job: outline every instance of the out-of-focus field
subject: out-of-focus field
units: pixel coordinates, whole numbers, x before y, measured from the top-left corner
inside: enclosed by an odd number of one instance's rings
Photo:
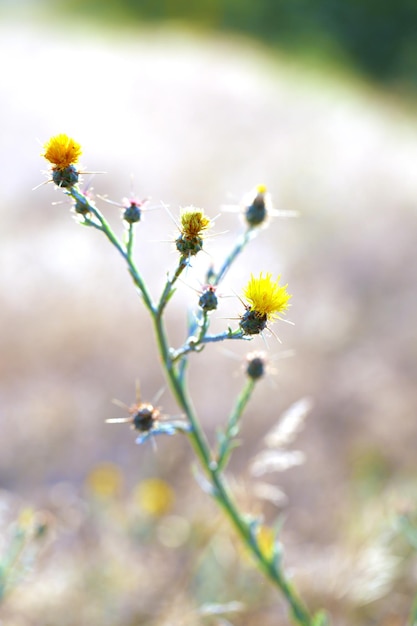
[[[4,624],[22,626],[220,624],[219,618],[201,615],[204,603],[240,601],[244,606],[227,618],[237,626],[288,624],[282,600],[258,576],[189,470],[194,458],[181,436],[138,447],[130,428],[105,424],[106,418],[124,415],[111,399],[134,403],[136,380],[140,380],[143,398],[150,401],[164,385],[149,323],[121,260],[97,232],[78,227],[63,196],[49,184],[32,191],[44,179],[41,146],[52,135],[66,131],[83,145],[83,170],[107,172],[83,178],[96,192],[117,202],[133,193],[169,204],[174,215],[180,206],[201,205],[216,221],[216,235],[206,240],[207,255],[196,261],[166,312],[175,346],[184,338],[187,306],[192,304],[208,263],[222,260],[243,227],[237,214],[220,211],[258,183],[266,183],[277,208],[299,211],[297,219],[273,219],[233,268],[223,286],[222,308],[214,318],[214,329],[224,328],[243,312],[238,297],[251,272],[279,272],[293,297],[288,317],[296,325],[278,324],[273,328],[283,342],[267,336],[270,359],[277,372],[259,386],[245,416],[242,441],[231,466],[238,496],[250,512],[262,511],[270,524],[282,510],[253,500],[246,466],[283,410],[302,396],[312,396],[315,406],[295,444],[306,454],[306,464],[271,478],[288,496],[282,533],[286,562],[309,607],[328,606],[336,624],[404,625],[416,584],[416,566],[396,526],[399,514],[415,509],[417,490],[416,351],[417,109],[376,88],[297,66],[243,40],[198,38],[186,32],[162,29],[97,32],[74,25],[30,25],[4,21],[0,26],[1,81],[0,292],[0,492],[1,551],[7,553],[15,519],[29,524],[31,507],[46,516],[48,528],[41,552],[1,604]],[[235,343],[209,347],[191,359],[194,400],[210,437],[224,421],[243,382],[239,361],[249,346]],[[172,243],[177,227],[161,208],[147,213],[138,228],[137,261],[156,296],[176,259]],[[175,414],[177,409],[167,390],[159,401],[166,413]],[[118,228],[119,208],[102,203],[106,216]],[[264,349],[262,338],[255,338],[249,349]]]

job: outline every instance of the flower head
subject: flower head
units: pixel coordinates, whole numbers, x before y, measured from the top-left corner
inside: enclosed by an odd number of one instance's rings
[[[132,224],[140,221],[142,216],[142,206],[146,201],[140,202],[133,199],[127,201],[127,205],[123,207],[124,211],[123,212],[123,218],[127,223]]]
[[[158,408],[149,403],[142,403],[138,397],[138,402],[128,408],[129,417],[107,419],[106,422],[111,423],[130,423],[132,428],[140,433],[136,439],[137,444],[143,443],[155,435],[173,435],[179,432],[189,432],[190,428],[189,424],[182,420],[175,420],[163,421],[163,416]]]
[[[43,153],[42,154],[53,166],[53,170],[63,170],[77,162],[82,152],[80,144],[65,134],[59,134],[52,138],[45,144]]]
[[[270,201],[269,194],[267,194],[267,189],[265,185],[258,185],[248,201],[246,202],[244,211],[246,220],[249,227],[252,228],[261,225],[266,220],[268,212],[268,205],[270,205]]]
[[[209,218],[204,215],[204,210],[191,207],[187,207],[181,213],[181,232],[185,237],[190,238],[201,236],[203,232],[212,226]]]
[[[189,207],[182,210],[180,221],[181,219],[180,235],[175,242],[178,250],[182,255],[187,257],[196,255],[203,247],[203,233],[210,228],[211,222],[209,218],[204,215],[204,210],[191,207]]]
[[[123,475],[120,469],[116,464],[108,462],[97,464],[87,477],[87,484],[93,494],[99,498],[108,499],[113,497],[120,493],[123,485]]]
[[[260,550],[266,560],[271,561],[277,549],[276,545],[277,541],[276,532],[270,527],[264,525],[260,525],[257,529],[256,537],[259,550]]]
[[[267,273],[264,277],[261,271],[258,279],[252,275],[244,291],[244,296],[249,303],[246,312],[242,317],[240,321],[240,325],[245,334],[258,334],[265,328],[268,321],[273,321],[280,318],[279,314],[285,312],[289,305],[288,303],[291,296],[286,290],[287,285],[281,286],[279,283],[280,275],[275,282],[272,279],[272,273]]]
[[[252,274],[243,294],[250,304],[250,310],[254,311],[261,315],[266,315],[268,320],[272,320],[279,317],[278,313],[284,312],[289,306],[288,302],[291,296],[286,290],[287,285],[281,286],[279,283],[280,275],[275,282],[272,279],[272,273],[267,273],[264,277],[261,271],[259,278],[255,278]]]
[[[172,508],[174,503],[175,497],[173,490],[168,483],[161,479],[157,478],[148,478],[141,481],[136,487],[134,491],[135,499],[145,513],[154,517],[161,517],[169,512]]]

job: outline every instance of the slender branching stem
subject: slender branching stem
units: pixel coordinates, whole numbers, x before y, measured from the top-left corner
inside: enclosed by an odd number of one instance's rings
[[[263,551],[258,539],[259,521],[247,516],[240,511],[229,488],[224,471],[232,450],[235,446],[241,418],[254,390],[256,381],[249,377],[237,399],[215,451],[213,451],[196,413],[187,387],[186,372],[190,352],[201,350],[206,344],[231,339],[250,339],[240,328],[213,335],[207,335],[210,320],[208,312],[199,310],[190,324],[190,335],[182,347],[175,351],[170,346],[165,326],[163,313],[174,292],[176,282],[188,264],[188,256],[181,256],[175,272],[168,278],[158,302],[154,303],[144,281],[133,260],[134,234],[134,225],[129,222],[125,235],[125,242],[120,241],[102,214],[75,185],[65,192],[83,207],[83,224],[100,230],[123,257],[135,285],[140,293],[152,319],[162,367],[173,395],[189,423],[188,437],[210,486],[210,492],[228,518],[238,535],[253,557],[260,571],[279,588],[288,603],[292,620],[299,626],[313,626],[317,621],[312,618],[283,573],[281,561],[275,554],[271,556]],[[255,229],[249,227],[239,238],[217,273],[211,272],[210,284],[217,287],[235,260],[255,234]]]
[[[183,256],[182,256],[172,278],[168,278],[165,287],[158,304],[157,310],[157,314],[160,318],[170,298],[173,294],[173,291],[175,283],[180,276],[183,271],[188,265],[188,258]]]
[[[185,387],[184,377],[180,375],[172,360],[164,324],[157,310],[153,315],[153,319],[157,343],[161,357],[162,365],[172,392],[179,406],[186,416],[191,426],[190,439],[203,467],[209,467],[211,463],[211,457],[210,448],[203,430],[197,417],[188,394]]]
[[[127,239],[126,248],[127,254],[130,259],[132,258],[134,239],[134,233],[135,231],[133,222],[128,224],[127,235]]]
[[[243,543],[251,553],[259,569],[266,575],[269,580],[279,588],[289,604],[293,621],[300,626],[309,626],[313,623],[308,611],[296,594],[280,568],[276,565],[272,559],[266,558],[254,536],[250,525],[241,514],[229,493],[224,481],[223,475],[212,469],[211,475],[215,491],[215,496],[217,501],[231,522],[236,532],[240,537]]]
[[[102,214],[88,199],[85,195],[80,192],[78,188],[73,186],[68,193],[75,201],[80,200],[87,206],[90,213],[96,218],[98,225],[88,219],[87,225],[95,226],[101,230],[110,242],[118,251],[127,263],[129,271],[136,286],[142,295],[146,308],[152,313],[155,309],[152,300],[145,283],[134,262],[132,257],[133,247],[133,229],[129,228],[129,233],[127,246],[125,247],[113,231],[111,227]]]
[[[234,331],[230,329],[228,331],[215,335],[205,335],[199,338],[194,337],[190,337],[182,347],[172,352],[172,357],[175,362],[191,352],[197,352],[201,350],[204,344],[220,342],[226,340],[233,340],[237,339],[244,340],[251,340],[251,337],[245,336],[241,328]]]

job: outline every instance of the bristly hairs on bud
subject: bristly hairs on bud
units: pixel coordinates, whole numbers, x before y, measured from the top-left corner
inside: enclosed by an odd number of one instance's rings
[[[143,443],[147,440],[155,435],[173,435],[179,432],[189,432],[191,427],[185,420],[170,420],[164,421],[164,416],[161,414],[160,407],[155,407],[153,404],[141,401],[139,385],[137,383],[136,390],[136,403],[130,406],[118,401],[113,402],[128,411],[129,415],[125,417],[117,418],[111,418],[106,420],[107,423],[130,423],[132,428],[140,433],[136,440],[137,445]]]

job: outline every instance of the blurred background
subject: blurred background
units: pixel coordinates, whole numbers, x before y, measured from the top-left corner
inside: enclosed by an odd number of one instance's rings
[[[298,212],[298,218],[273,219],[233,267],[222,287],[221,309],[213,317],[213,328],[220,331],[243,311],[238,297],[251,272],[279,273],[293,296],[288,318],[296,325],[277,324],[266,339],[272,374],[258,387],[245,415],[242,442],[229,468],[236,494],[248,512],[261,513],[270,526],[282,515],[286,565],[310,608],[328,607],[335,625],[370,624],[393,626],[406,623],[416,585],[417,567],[406,537],[416,537],[405,522],[414,515],[417,487],[416,295],[417,159],[417,4],[411,0],[344,2],[202,0],[0,1],[0,149],[0,420],[1,623],[15,626],[95,624],[127,626],[288,624],[285,607],[276,592],[264,583],[191,473],[192,455],[183,437],[158,439],[157,445],[136,446],[130,427],[105,424],[105,419],[125,415],[111,400],[134,404],[137,379],[145,402],[153,400],[164,385],[148,319],[121,260],[99,233],[78,227],[66,198],[49,184],[33,189],[48,178],[41,148],[50,137],[63,131],[83,145],[82,170],[85,186],[119,204],[124,197],[152,198],[149,205],[168,204],[173,214],[191,203],[217,218],[214,232],[166,312],[173,345],[182,344],[186,328],[186,306],[193,306],[209,263],[220,263],[244,227],[238,213],[222,211],[259,183],[267,184],[276,208]],[[191,386],[198,411],[212,441],[244,382],[241,363],[248,349],[266,349],[262,338],[249,343],[209,346],[191,361]],[[292,403],[308,395],[314,406],[294,445],[307,456],[304,464],[267,479],[285,493],[278,507],[254,498],[249,461],[263,446],[263,437]],[[148,211],[138,228],[136,260],[156,298],[174,262],[175,225],[165,210]],[[122,230],[119,207],[101,202],[100,206],[119,234]],[[176,415],[178,410],[167,389],[158,402],[166,414]],[[219,616],[213,603],[227,605]]]

